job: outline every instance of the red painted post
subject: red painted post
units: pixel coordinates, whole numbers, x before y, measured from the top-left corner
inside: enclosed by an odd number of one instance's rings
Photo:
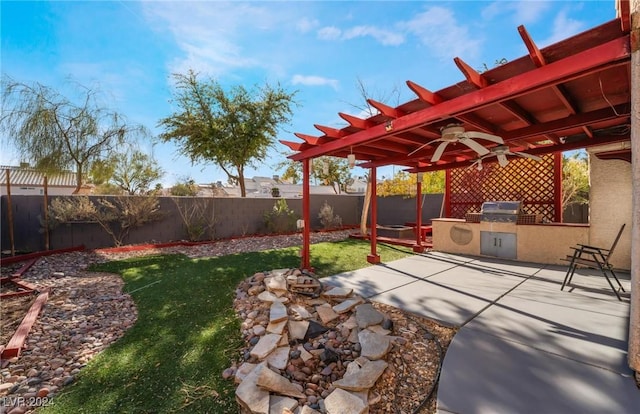
[[[301,268],[304,269],[310,270],[310,164],[310,159],[307,158],[302,161],[303,163],[303,220],[304,224],[303,231],[303,242],[301,264]]]
[[[421,253],[424,252],[424,248],[422,245],[422,185],[422,181],[421,177],[422,173],[417,173],[416,196],[416,243],[413,247],[413,251]]]
[[[555,213],[554,222],[562,223],[563,221],[562,187],[563,174],[562,169],[562,153],[557,151],[554,155],[554,209]]]
[[[367,257],[367,262],[374,264],[380,263],[380,257],[377,253],[377,176],[376,174],[377,170],[376,166],[370,169],[371,173],[371,215],[370,219],[371,225],[371,253]]]

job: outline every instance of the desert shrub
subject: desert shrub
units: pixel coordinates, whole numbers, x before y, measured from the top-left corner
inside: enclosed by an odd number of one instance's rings
[[[342,226],[342,220],[340,216],[334,215],[334,211],[332,206],[331,206],[325,201],[321,207],[318,216],[322,225],[324,229],[328,229],[339,228]]]
[[[215,235],[215,226],[217,222],[213,208],[211,208],[211,213],[208,212],[208,203],[213,201],[211,199],[201,198],[172,198],[173,202],[175,203],[182,220],[184,224],[190,241],[200,241],[204,236],[208,236],[212,240]]]
[[[53,200],[48,211],[50,228],[54,228],[63,223],[84,222],[93,222],[98,224],[112,237],[115,246],[121,246],[128,235],[131,229],[158,220],[162,217],[157,197],[151,196],[120,196],[114,197],[110,200],[106,198],[98,198],[94,204],[87,196],[72,196],[74,197],[58,198]]]
[[[289,209],[286,199],[279,199],[274,204],[272,209],[264,213],[264,221],[267,228],[270,232],[277,233],[281,233],[294,231],[296,228],[296,222],[298,217],[293,210]]]

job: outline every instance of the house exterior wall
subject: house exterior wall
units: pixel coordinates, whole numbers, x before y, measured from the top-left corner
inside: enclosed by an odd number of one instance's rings
[[[11,195],[27,195],[42,196],[44,193],[44,186],[30,185],[13,184],[11,187]],[[75,187],[66,187],[48,186],[47,192],[49,196],[69,195],[73,194]],[[7,189],[5,184],[0,187],[0,196],[7,196]]]
[[[590,174],[590,223],[589,244],[601,247],[609,247],[615,238],[622,224],[626,223],[625,229],[611,259],[613,265],[618,268],[631,269],[632,192],[633,187],[631,171],[631,164],[622,160],[600,160],[595,154],[599,152],[620,149],[621,144],[595,147],[589,150]]]

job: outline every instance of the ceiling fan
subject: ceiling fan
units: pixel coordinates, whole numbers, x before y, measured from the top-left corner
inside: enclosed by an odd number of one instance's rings
[[[504,144],[503,139],[498,136],[477,131],[465,131],[465,128],[459,124],[450,124],[441,128],[441,137],[425,144],[408,154],[409,156],[414,154],[426,146],[436,142],[441,142],[435,150],[431,159],[432,164],[440,159],[448,144],[453,143],[460,143],[470,148],[476,152],[481,156],[491,153],[487,148],[474,140],[479,138],[500,144]]]
[[[487,153],[481,156],[473,162],[469,168],[476,166],[478,170],[482,170],[482,161],[490,157],[496,156],[498,162],[501,167],[505,167],[508,163],[507,156],[514,156],[531,159],[539,162],[541,158],[537,156],[522,152],[516,152],[518,151],[511,152],[507,145],[500,145],[494,147]]]

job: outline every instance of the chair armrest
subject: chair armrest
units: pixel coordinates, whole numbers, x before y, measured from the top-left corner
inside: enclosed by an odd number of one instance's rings
[[[592,246],[588,245],[579,244],[577,245],[584,249],[588,249],[597,251],[601,251],[608,252],[609,250],[609,249]]]

